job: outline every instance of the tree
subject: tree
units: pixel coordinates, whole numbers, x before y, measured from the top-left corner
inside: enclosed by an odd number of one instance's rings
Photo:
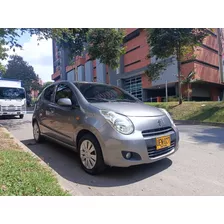
[[[42,91],[47,87],[53,83],[54,82],[49,81],[49,82],[44,83],[42,87],[39,92],[40,95]]]
[[[6,71],[6,70],[5,66],[0,63],[0,78],[2,74],[3,75]]]
[[[23,28],[17,29],[9,28],[2,28],[0,31],[0,41],[2,40],[7,45],[11,48],[17,47],[21,47],[18,43],[18,38],[25,33],[29,33],[31,35],[37,35],[39,40],[52,38],[61,46],[69,50],[70,54],[70,58],[76,56],[80,56],[85,49],[90,54],[91,58],[94,59],[98,58],[101,63],[106,63],[109,67],[115,68],[119,66],[118,59],[120,55],[124,53],[123,40],[123,34],[122,30],[111,29],[107,28],[102,29],[92,28],[51,28]],[[4,60],[7,56],[6,54]],[[87,49],[85,47],[87,45]]]
[[[170,29],[162,28],[152,28],[146,29],[148,34],[147,41],[150,47],[150,52],[148,56],[149,58],[156,57],[156,62],[149,65],[146,73],[151,80],[157,80],[161,72],[167,68],[167,63],[162,60],[172,56],[176,56],[177,63],[178,77],[179,104],[183,103],[182,102],[181,79],[181,62],[188,57],[193,57],[194,48],[202,43],[205,37],[209,35],[208,29],[202,28],[168,28]]]
[[[183,78],[181,82],[181,84],[186,84],[187,86],[187,96],[189,102],[190,100],[190,92],[191,94],[190,88],[190,84],[196,81],[196,79],[194,79],[195,73],[196,72],[192,71],[185,77],[182,76]]]
[[[119,62],[120,56],[124,54],[125,53],[125,49],[122,45],[124,37],[124,34],[122,30],[116,31],[118,30],[112,29],[91,29],[88,33],[87,41],[88,45],[87,50],[89,54],[93,60],[98,59],[100,60],[100,62],[108,65],[112,68],[115,69],[119,66]]]
[[[6,49],[4,40],[1,40],[0,38],[0,60],[4,60],[8,55],[7,54],[7,47]]]
[[[29,90],[36,88],[36,86],[35,86],[38,80],[36,73],[34,71],[33,67],[29,65],[26,61],[24,61],[22,57],[15,55],[11,56],[10,55],[10,60],[9,60],[7,65],[5,74],[3,74],[3,78],[14,79],[21,80],[26,91],[28,93],[31,91]]]

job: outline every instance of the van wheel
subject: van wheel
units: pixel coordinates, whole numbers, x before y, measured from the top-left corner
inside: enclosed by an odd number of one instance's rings
[[[101,173],[105,170],[105,165],[102,153],[101,148],[98,142],[94,136],[90,134],[86,134],[79,140],[78,145],[79,156],[81,165],[84,170],[85,171],[90,174],[93,175]]]
[[[39,126],[37,122],[35,120],[33,127],[33,134],[34,140],[38,143],[42,142],[44,138],[43,137],[41,134]]]
[[[24,115],[22,114],[18,116],[20,117],[18,118],[23,119],[24,117]]]

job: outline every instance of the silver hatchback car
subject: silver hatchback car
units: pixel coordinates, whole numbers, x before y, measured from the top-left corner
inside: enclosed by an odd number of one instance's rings
[[[120,88],[114,86],[92,82],[79,82],[59,81],[45,88],[36,102],[32,122],[34,139],[39,142],[47,138],[68,147],[77,152],[78,152],[82,168],[88,173],[95,174],[102,172],[106,166],[127,167],[135,165],[150,163],[166,158],[178,150],[179,142],[179,132],[172,119],[166,110],[146,105],[141,101]]]

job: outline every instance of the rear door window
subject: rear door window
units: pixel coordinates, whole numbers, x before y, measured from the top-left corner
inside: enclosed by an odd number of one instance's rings
[[[64,84],[59,84],[56,91],[55,98],[55,100],[56,104],[58,100],[62,98],[69,98],[73,104],[75,104],[73,103],[77,101],[76,100],[73,92],[68,85]]]
[[[54,85],[47,88],[46,89],[44,93],[44,99],[50,102],[53,102],[53,98],[55,86]]]

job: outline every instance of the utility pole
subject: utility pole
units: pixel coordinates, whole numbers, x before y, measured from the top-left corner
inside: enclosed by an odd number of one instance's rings
[[[219,28],[217,28],[217,33],[218,47],[218,51],[219,65],[220,81],[220,83],[223,83],[224,81],[223,67],[222,58],[223,49],[222,46],[222,34],[223,34],[221,29]]]
[[[168,102],[168,93],[167,80],[166,81],[165,89],[166,91],[166,102]]]

